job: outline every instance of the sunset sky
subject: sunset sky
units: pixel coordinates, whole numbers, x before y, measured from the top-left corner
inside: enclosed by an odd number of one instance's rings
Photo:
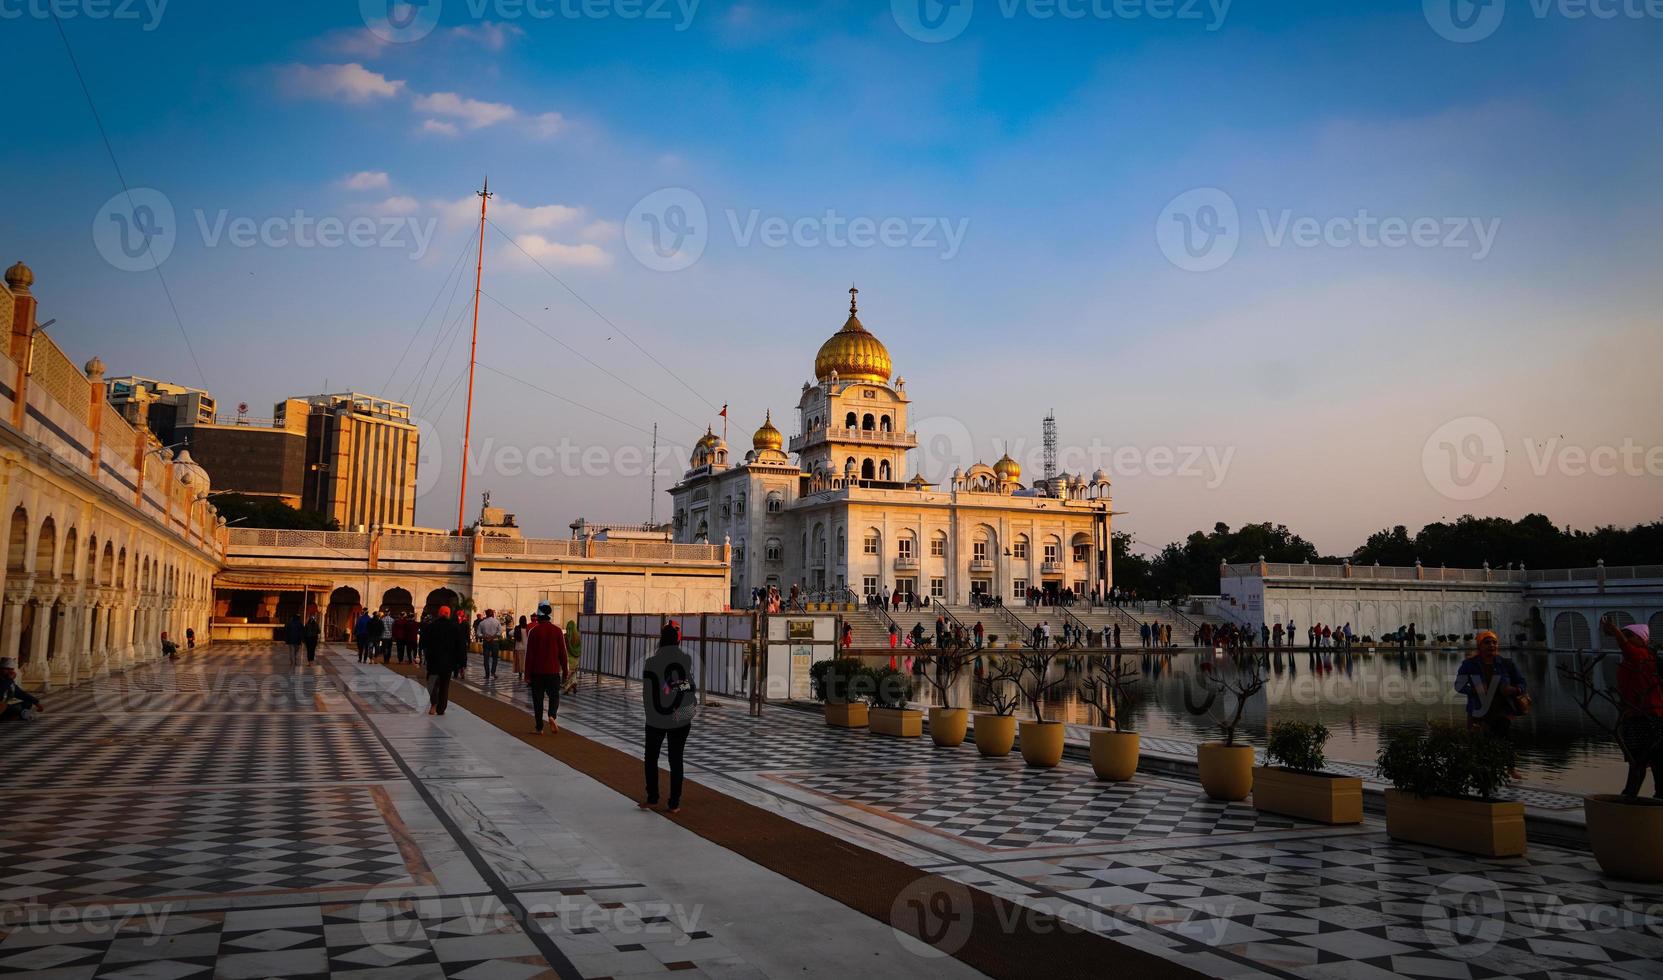
[[[1663,22],[1641,17],[1574,17],[1557,5],[1511,0],[1500,22],[1452,40],[1434,1],[1209,3],[896,0],[892,3],[431,0],[420,10],[382,3],[237,4],[154,0],[126,17],[61,21],[128,186],[156,191],[173,213],[160,273],[120,251],[122,186],[54,22],[17,3],[0,22],[8,116],[0,157],[7,193],[0,257],[28,261],[49,332],[77,362],[209,388],[227,410],[244,401],[261,416],[282,396],[352,389],[410,402],[424,429],[421,523],[445,526],[455,515],[479,183],[491,179],[473,432],[485,466],[469,480],[538,536],[563,536],[570,520],[641,521],[649,514],[644,451],[659,424],[658,518],[693,443],[727,403],[736,456],[769,409],[787,434],[818,345],[842,324],[855,282],[864,324],[887,345],[910,396],[927,478],[1009,451],[1037,476],[1042,417],[1054,409],[1069,470],[1109,469],[1121,527],[1154,547],[1213,522],[1285,521],[1328,552],[1348,551],[1382,525],[1537,511],[1579,527],[1663,517],[1663,193]],[[360,219],[374,232],[360,245],[298,241],[311,221]]]

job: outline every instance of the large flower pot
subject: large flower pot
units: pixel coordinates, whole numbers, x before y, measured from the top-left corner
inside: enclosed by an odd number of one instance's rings
[[[1395,839],[1436,846],[1483,856],[1498,857],[1522,855],[1527,851],[1523,804],[1519,802],[1493,802],[1476,799],[1434,796],[1422,798],[1394,789],[1384,791],[1388,835]]]
[[[967,733],[969,713],[967,709],[935,706],[929,709],[929,724],[930,734],[934,744],[940,747],[955,747],[962,744]]]
[[[917,737],[922,735],[923,713],[918,710],[899,708],[873,707],[869,713],[869,730],[872,734],[895,737]]]
[[[1016,721],[1015,716],[979,713],[975,717],[973,732],[975,743],[981,755],[985,757],[1001,757],[1009,754],[1014,744],[1016,729]]]
[[[1060,764],[1064,743],[1065,726],[1060,722],[1022,721],[1020,725],[1020,748],[1023,759],[1029,767],[1052,768]]]
[[[1301,818],[1327,824],[1359,824],[1363,817],[1362,782],[1360,778],[1317,773],[1304,773],[1278,766],[1255,767],[1252,772],[1252,803],[1256,810]]]
[[[1595,857],[1602,870],[1615,877],[1642,882],[1663,882],[1663,802],[1639,798],[1629,798],[1613,795],[1596,795],[1585,798],[1585,817],[1588,834]]]
[[[1203,789],[1210,798],[1223,801],[1240,801],[1247,798],[1252,789],[1254,754],[1252,747],[1244,745],[1231,746],[1215,742],[1204,743],[1198,747],[1199,776]]]
[[[824,707],[824,716],[827,726],[853,728],[868,727],[868,704],[858,701],[845,704],[827,703]]]
[[[1137,769],[1139,756],[1139,738],[1138,733],[1103,730],[1095,730],[1090,733],[1090,756],[1093,769],[1098,779],[1118,782],[1132,779]]]

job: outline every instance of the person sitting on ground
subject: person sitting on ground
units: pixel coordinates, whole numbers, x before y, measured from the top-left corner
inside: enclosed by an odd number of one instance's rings
[[[0,722],[17,720],[30,722],[43,708],[40,699],[28,693],[17,682],[17,661],[12,658],[0,658]]]
[[[178,647],[176,643],[170,639],[167,632],[162,632],[160,640],[162,652],[167,659],[172,660],[177,658],[178,652]]]

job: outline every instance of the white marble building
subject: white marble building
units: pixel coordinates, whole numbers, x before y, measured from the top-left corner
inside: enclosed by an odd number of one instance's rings
[[[887,589],[913,592],[955,605],[969,603],[974,592],[1001,596],[1010,603],[1028,589],[1091,591],[1109,586],[1110,483],[1102,470],[1088,478],[1059,475],[1055,488],[1023,486],[1020,466],[1007,456],[990,466],[980,462],[954,471],[949,486],[934,486],[910,472],[907,463],[918,437],[906,427],[911,403],[904,379],[894,377],[888,350],[859,321],[854,288],[845,325],[818,349],[813,379],[801,387],[794,435],[788,443],[768,412],[743,459],[734,460],[722,438],[709,431],[695,447],[687,472],[672,489],[675,542],[732,544],[732,603],[749,606],[752,590],[774,584],[787,592],[794,583],[811,592],[847,589],[866,594]]]

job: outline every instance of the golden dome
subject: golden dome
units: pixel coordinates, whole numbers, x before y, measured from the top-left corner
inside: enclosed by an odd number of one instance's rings
[[[712,449],[719,445],[721,439],[714,434],[712,427],[707,427],[707,433],[698,440],[694,449]]]
[[[11,287],[14,292],[27,293],[34,280],[34,276],[31,269],[20,260],[6,270],[5,279],[7,285]]]
[[[1007,454],[994,464],[993,469],[1000,479],[1009,482],[1017,482],[1021,475],[1021,466]]]
[[[776,451],[782,451],[784,442],[782,433],[771,423],[771,410],[765,417],[765,423],[753,434],[753,448],[759,452],[771,450]]]
[[[878,339],[866,330],[857,317],[856,295],[859,291],[851,286],[851,300],[849,317],[843,327],[823,344],[817,353],[815,371],[817,379],[825,381],[835,372],[839,380],[887,383],[892,373],[892,365],[888,351]]]

